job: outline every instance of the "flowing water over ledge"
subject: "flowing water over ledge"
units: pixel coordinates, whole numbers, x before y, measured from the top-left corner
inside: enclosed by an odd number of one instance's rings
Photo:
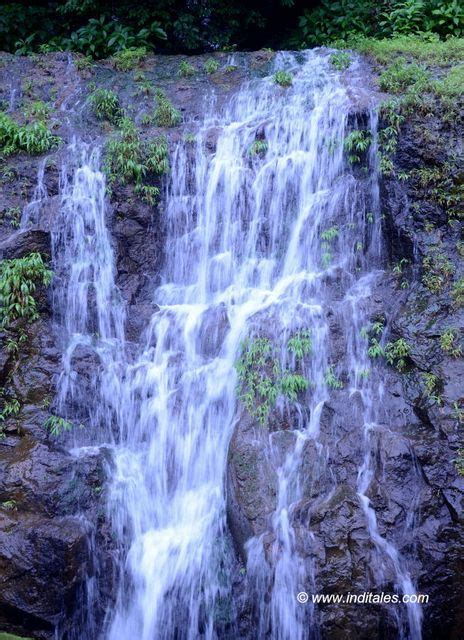
[[[367,493],[372,479],[373,435],[381,419],[382,382],[374,375],[364,375],[370,367],[360,330],[369,322],[366,308],[381,265],[382,249],[376,158],[377,121],[373,101],[364,126],[373,138],[367,173],[354,172],[346,161],[342,142],[350,128],[353,89],[344,85],[330,67],[327,54],[315,51],[297,59],[291,54],[277,54],[274,67],[293,70],[293,86],[283,90],[269,77],[249,81],[219,110],[213,99],[201,123],[196,123],[195,142],[178,141],[171,154],[171,172],[166,191],[166,260],[152,301],[159,306],[145,330],[136,356],[129,356],[124,340],[124,309],[117,291],[111,238],[105,226],[105,183],[98,149],[74,142],[62,174],[60,224],[54,236],[54,259],[61,282],[54,302],[63,328],[64,352],[59,394],[61,405],[79,407],[88,425],[85,444],[106,445],[112,450],[111,483],[108,509],[120,547],[119,584],[116,605],[107,616],[102,636],[108,640],[237,637],[220,625],[221,607],[230,600],[232,555],[227,528],[225,483],[229,442],[242,414],[237,402],[235,365],[246,337],[265,336],[278,345],[282,371],[295,366],[284,346],[297,330],[310,330],[313,354],[303,371],[311,385],[295,407],[280,397],[280,410],[290,412],[292,443],[285,456],[273,452],[273,433],[269,433],[269,454],[277,471],[276,507],[265,528],[247,541],[247,593],[252,606],[255,637],[289,640],[318,637],[319,617],[317,609],[297,603],[297,592],[317,590],[317,566],[300,553],[302,535],[311,543],[311,521],[303,534],[294,519],[307,478],[301,464],[303,448],[313,442],[323,465],[330,459],[331,445],[320,439],[320,415],[332,392],[328,371],[337,376],[346,371],[350,398],[357,407],[358,432],[353,436],[364,442],[364,455],[358,471],[357,491],[363,511],[376,589],[392,581],[399,593],[415,593],[406,562],[392,543],[380,533]],[[71,359],[78,348],[94,354],[97,364],[91,372],[93,395],[89,398],[76,382]],[[333,359],[326,308],[329,300],[342,318],[347,350],[340,360]],[[420,606],[411,605],[397,613],[397,638],[421,638]],[[266,155],[249,153],[256,138],[267,142]],[[212,135],[216,137],[214,154],[204,152]],[[324,240],[324,232],[336,228],[330,240]],[[81,629],[80,638],[89,638],[89,629]]]

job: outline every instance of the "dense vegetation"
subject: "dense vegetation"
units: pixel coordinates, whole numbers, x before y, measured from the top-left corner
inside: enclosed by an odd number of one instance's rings
[[[312,0],[255,0],[251,2],[226,0],[205,0],[193,3],[183,0],[150,0],[140,5],[125,1],[115,3],[104,0],[67,0],[46,2],[41,5],[23,2],[5,3],[0,14],[0,49],[25,55],[34,52],[44,53],[55,50],[73,50],[95,58],[104,58],[126,50],[142,47],[163,52],[196,52],[221,49],[257,49],[263,46],[278,48],[297,48],[322,44],[359,35],[380,38],[407,34],[430,33],[443,38],[463,35],[464,9],[460,0]]]

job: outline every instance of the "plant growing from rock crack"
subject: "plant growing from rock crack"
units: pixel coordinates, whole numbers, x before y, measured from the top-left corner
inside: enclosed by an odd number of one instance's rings
[[[401,372],[405,370],[407,364],[407,360],[410,355],[411,349],[409,344],[402,338],[395,341],[386,343],[384,350],[386,361],[391,365]]]
[[[463,351],[459,342],[459,335],[456,329],[449,328],[440,336],[440,345],[443,352],[447,354],[454,358],[458,358],[462,356]]]
[[[350,55],[345,52],[332,53],[329,59],[331,65],[336,69],[340,71],[347,69],[351,64],[351,59]]]
[[[154,121],[157,127],[173,127],[178,125],[181,121],[181,114],[172,104],[161,90],[157,90],[155,96],[156,106],[154,112]]]
[[[43,153],[58,145],[62,139],[52,134],[43,122],[37,122],[27,125],[20,125],[14,121],[11,117],[4,113],[0,112],[0,155],[7,156],[13,154],[19,151],[24,151],[30,154],[34,155]]]
[[[312,346],[311,331],[308,329],[301,329],[294,334],[287,342],[287,350],[293,354],[297,360],[302,360],[305,356],[310,354],[312,350]]]
[[[371,143],[371,139],[372,137],[370,132],[365,130],[354,130],[347,135],[344,140],[344,150],[349,153],[348,159],[351,164],[358,163],[361,161],[361,155],[367,151]]]
[[[273,75],[274,82],[280,86],[285,87],[289,87],[292,85],[293,81],[292,75],[288,72],[283,70],[279,70]]]
[[[335,374],[334,369],[334,365],[330,365],[326,370],[324,375],[324,379],[326,384],[329,388],[334,390],[338,390],[343,388],[343,383],[339,380]]]
[[[190,77],[194,75],[195,75],[196,71],[195,67],[192,64],[185,60],[182,60],[179,65],[178,74],[181,77],[185,77],[183,78]]]
[[[134,122],[128,118],[123,118],[120,123],[120,129],[116,137],[109,140],[106,147],[104,168],[108,178],[110,188],[117,180],[123,184],[133,183],[135,187],[135,192],[140,195],[148,204],[153,205],[159,195],[159,188],[148,183],[147,179],[165,174],[169,171],[168,148],[165,136],[159,136],[147,141],[142,141],[140,137]]]
[[[455,304],[458,308],[464,306],[464,278],[461,278],[455,282],[453,286],[451,294]]]
[[[49,431],[52,436],[58,436],[65,431],[69,431],[73,428],[73,424],[61,417],[55,415],[51,415],[44,423],[44,428]]]
[[[268,148],[268,144],[266,140],[258,139],[251,144],[249,151],[249,155],[254,156],[264,156],[267,152]]]
[[[123,116],[118,97],[114,91],[101,88],[98,88],[90,95],[90,103],[92,104],[94,111],[98,118],[105,119],[114,124],[117,124]]]
[[[204,69],[207,74],[212,74],[216,72],[219,68],[219,62],[213,58],[209,58],[205,63],[204,65]]]
[[[7,222],[14,228],[19,228],[20,224],[21,211],[20,207],[10,207],[0,213],[0,222]]]
[[[282,371],[275,354],[275,348],[270,339],[261,337],[251,340],[244,341],[241,355],[236,364],[238,378],[239,396],[249,413],[258,420],[260,424],[265,425],[270,411],[275,404],[279,396],[284,396],[293,402],[297,400],[299,394],[307,389],[309,385],[308,380],[298,373],[287,371]],[[302,344],[292,343],[297,350],[302,349],[307,352],[307,337],[299,336],[293,336],[297,340],[303,340]]]
[[[38,284],[49,285],[52,278],[52,271],[47,268],[40,253],[31,253],[22,258],[18,258],[0,261],[0,325],[6,327],[12,322],[22,317],[31,323],[38,318],[37,304],[34,295]]]
[[[440,381],[438,377],[432,373],[428,372],[422,372],[421,377],[424,389],[423,390],[423,395],[440,406],[442,404],[442,400],[439,394],[439,387]]]
[[[422,279],[423,283],[431,293],[440,293],[449,279],[453,274],[455,270],[454,266],[445,254],[441,253],[437,250],[435,250],[423,258],[423,264],[424,273]]]

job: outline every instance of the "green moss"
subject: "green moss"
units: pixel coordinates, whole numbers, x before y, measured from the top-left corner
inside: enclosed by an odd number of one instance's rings
[[[347,47],[355,49],[362,53],[370,55],[377,61],[384,64],[390,63],[399,56],[412,59],[416,61],[439,66],[446,66],[454,62],[461,62],[464,57],[464,38],[451,37],[446,40],[441,40],[437,37],[432,37],[427,38],[423,36],[407,35],[381,39],[357,37],[349,39],[343,43]]]

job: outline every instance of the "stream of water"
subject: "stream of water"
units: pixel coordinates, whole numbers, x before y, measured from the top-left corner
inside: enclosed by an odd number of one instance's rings
[[[366,306],[377,278],[382,249],[375,146],[377,122],[374,108],[367,109],[365,125],[372,138],[367,174],[355,173],[347,162],[342,143],[350,125],[352,94],[329,64],[327,54],[315,51],[299,56],[277,54],[274,66],[292,71],[294,85],[284,90],[269,77],[249,81],[219,110],[213,100],[202,121],[195,124],[195,143],[180,140],[171,151],[171,169],[166,192],[166,259],[153,300],[159,308],[154,312],[135,357],[128,357],[124,339],[124,308],[115,284],[115,267],[110,235],[105,225],[105,185],[98,148],[74,142],[62,172],[60,222],[54,235],[54,260],[59,278],[55,299],[57,316],[63,328],[63,369],[59,387],[59,405],[77,407],[86,429],[85,441],[110,447],[112,458],[108,511],[121,552],[115,608],[108,613],[102,637],[108,640],[135,638],[139,640],[211,640],[223,634],[219,620],[224,603],[230,601],[232,554],[228,545],[225,481],[229,443],[238,419],[236,364],[244,338],[263,334],[279,346],[282,371],[294,365],[283,346],[299,329],[311,332],[312,355],[302,372],[311,383],[292,415],[293,445],[277,468],[276,507],[266,531],[248,541],[247,580],[249,597],[254,601],[256,638],[295,640],[318,637],[318,611],[297,601],[298,591],[316,589],[317,569],[300,554],[293,514],[303,496],[302,453],[308,440],[314,442],[321,456],[328,456],[327,444],[320,442],[321,413],[340,377],[345,374],[351,397],[360,396],[363,409],[357,437],[364,440],[365,453],[359,468],[357,488],[375,558],[380,585],[391,571],[399,593],[415,593],[407,567],[394,545],[380,534],[368,494],[372,473],[372,436],[378,423],[382,384],[364,374],[371,367],[360,331],[369,321]],[[347,352],[338,362],[332,355],[327,306],[329,300],[343,317]],[[421,639],[421,613],[418,605],[408,605],[406,627],[398,622],[398,637]],[[76,352],[87,354],[91,366],[89,387],[81,388],[73,364]],[[265,153],[250,153],[257,138],[266,142]],[[214,153],[204,152],[213,132],[217,138]],[[37,215],[36,202],[27,215]]]

